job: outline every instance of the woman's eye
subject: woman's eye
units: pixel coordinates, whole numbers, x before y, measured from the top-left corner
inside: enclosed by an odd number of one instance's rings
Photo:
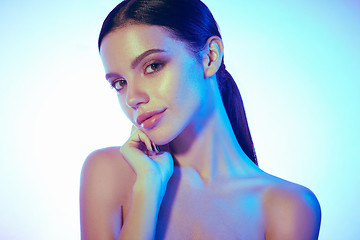
[[[116,80],[112,82],[111,86],[117,91],[119,92],[126,84],[126,82],[127,81],[123,80],[119,79],[121,80]]]
[[[145,69],[145,74],[147,74],[160,71],[163,67],[163,63],[157,62],[156,63],[152,63],[148,65]]]

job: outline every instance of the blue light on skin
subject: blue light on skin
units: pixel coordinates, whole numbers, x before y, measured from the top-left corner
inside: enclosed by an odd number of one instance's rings
[[[359,181],[358,143],[360,115],[358,106],[360,93],[359,48],[360,37],[359,24],[359,5],[357,1],[298,1],[294,2],[274,1],[230,1],[228,5],[220,1],[205,0],[220,25],[225,44],[227,67],[237,81],[243,97],[252,134],[261,168],[289,180],[303,184],[313,190],[320,200],[324,215],[319,239],[354,239],[358,237],[356,229],[360,224],[356,211],[360,194],[351,187]],[[104,1],[99,4],[94,1],[83,2],[25,1],[4,1],[0,10],[0,20],[2,55],[0,62],[1,88],[0,115],[1,148],[0,155],[2,172],[0,186],[3,192],[0,210],[1,239],[72,239],[79,235],[78,210],[78,178],[85,154],[95,149],[123,143],[130,133],[131,124],[121,112],[113,94],[103,80],[104,73],[98,56],[96,41],[101,22],[114,3]],[[61,199],[61,209],[53,205]],[[28,216],[35,216],[30,222]]]
[[[234,135],[222,101],[217,83],[216,74],[222,61],[223,43],[219,37],[210,37],[201,53],[201,62],[187,49],[185,43],[173,39],[170,34],[161,27],[137,24],[116,29],[104,37],[100,49],[100,53],[109,83],[117,90],[120,104],[124,112],[137,128],[126,143],[120,148],[124,159],[129,164],[136,179],[144,180],[143,175],[149,177],[147,169],[151,169],[151,180],[164,176],[163,172],[167,173],[168,167],[163,161],[151,160],[140,151],[134,142],[143,142],[149,150],[152,142],[159,145],[168,145],[175,164],[175,169],[170,181],[163,186],[164,181],[151,181],[150,187],[155,186],[154,195],[157,191],[166,192],[159,211],[157,224],[151,221],[154,207],[141,207],[144,217],[138,219],[137,207],[131,207],[128,213],[127,230],[135,223],[152,232],[154,223],[157,227],[167,224],[167,229],[159,229],[155,233],[161,235],[165,231],[174,236],[183,236],[181,229],[192,229],[188,234],[195,235],[198,229],[210,235],[224,236],[221,231],[215,231],[212,214],[216,215],[227,212],[231,209],[239,211],[238,215],[233,218],[225,215],[227,229],[226,234],[256,238],[265,234],[275,234],[281,229],[275,224],[280,216],[277,211],[269,210],[269,205],[278,207],[281,213],[292,213],[294,207],[303,217],[296,219],[290,218],[289,224],[297,225],[296,231],[303,231],[301,220],[306,218],[319,220],[319,208],[315,197],[310,205],[302,206],[301,196],[306,189],[274,177],[263,172],[248,158],[241,148]],[[255,194],[258,201],[254,203],[252,227],[263,227],[259,229],[249,229],[243,214],[249,207],[232,201],[232,205],[222,205],[224,198],[245,200]],[[165,109],[163,116],[153,128],[144,127],[136,120],[145,113],[159,110]],[[224,192],[219,196],[214,196],[220,191],[213,185],[220,182],[225,186],[235,184],[236,190]],[[134,195],[133,199],[140,207],[151,203]],[[317,232],[318,225],[314,225],[301,233],[313,235]],[[172,191],[176,186],[176,197],[168,202],[167,190]],[[186,224],[198,223],[199,227],[185,225],[179,227],[180,221],[184,222],[187,219],[193,219]],[[84,229],[103,228],[106,226],[93,226],[85,225]],[[278,202],[286,202],[285,206],[289,211],[284,211]],[[170,212],[176,217],[169,219],[163,214]],[[202,206],[204,199],[211,199],[208,206]],[[297,210],[308,208],[314,210],[301,213]],[[91,207],[83,210],[92,213]],[[204,210],[208,208],[215,209],[211,212]],[[247,226],[239,230],[238,225]],[[125,168],[122,173],[116,175],[126,174]],[[155,196],[162,198],[162,193]],[[159,68],[152,66],[155,62]],[[273,191],[277,191],[275,199]],[[156,159],[161,156],[151,156]]]

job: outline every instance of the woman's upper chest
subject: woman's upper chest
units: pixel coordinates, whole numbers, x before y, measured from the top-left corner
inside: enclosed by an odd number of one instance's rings
[[[245,182],[240,180],[222,181],[205,185],[193,179],[183,175],[181,178],[173,178],[169,183],[168,190],[164,198],[160,209],[157,226],[156,239],[208,239],[264,239],[264,230],[263,213],[261,199],[261,191],[250,181]]]

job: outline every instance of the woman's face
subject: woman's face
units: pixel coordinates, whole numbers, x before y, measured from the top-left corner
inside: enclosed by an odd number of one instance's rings
[[[170,33],[163,28],[158,26],[135,24],[118,29],[108,34],[102,41],[100,52],[106,74],[106,78],[118,93],[118,98],[122,109],[135,126],[145,132],[153,142],[159,145],[167,144],[175,138],[186,127],[204,116],[206,102],[207,86],[202,65],[186,47],[184,42],[178,41],[171,37]]]

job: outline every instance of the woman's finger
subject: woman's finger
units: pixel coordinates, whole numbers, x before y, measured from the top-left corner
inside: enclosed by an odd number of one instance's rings
[[[131,136],[136,130],[138,130],[136,126],[134,125],[132,125],[131,131],[131,135],[130,133]]]
[[[136,172],[141,172],[150,170],[154,167],[151,162],[152,160],[148,157],[155,154],[154,145],[144,132],[136,128],[130,137],[120,149],[120,151],[124,157],[128,162],[134,170]]]
[[[137,134],[138,134],[138,138],[139,142],[141,142],[145,144],[147,152],[145,152],[149,155],[153,155],[155,152],[155,148],[152,142],[148,137],[146,134],[139,130],[134,133]]]

